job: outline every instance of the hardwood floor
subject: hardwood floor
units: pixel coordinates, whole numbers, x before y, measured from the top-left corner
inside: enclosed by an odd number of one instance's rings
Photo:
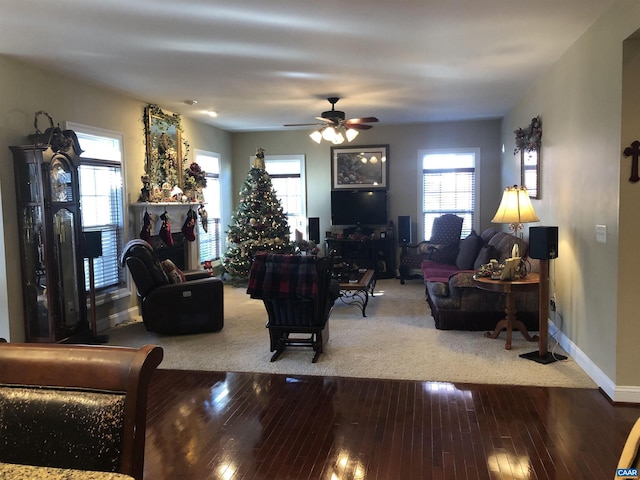
[[[209,479],[363,479],[476,479],[597,480],[614,478],[617,461],[631,426],[640,415],[640,405],[613,405],[598,390],[484,385],[239,373],[178,371],[161,369],[154,373],[149,395],[144,479],[152,480]]]

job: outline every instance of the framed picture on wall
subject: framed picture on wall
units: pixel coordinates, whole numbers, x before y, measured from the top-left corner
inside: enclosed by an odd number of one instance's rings
[[[388,179],[389,145],[369,145],[368,146],[342,147],[331,147],[331,162],[332,190],[347,189],[351,190],[358,189],[388,189]]]

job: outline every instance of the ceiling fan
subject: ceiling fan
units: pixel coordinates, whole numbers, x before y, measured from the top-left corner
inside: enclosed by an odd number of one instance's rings
[[[367,130],[373,127],[367,123],[379,122],[376,117],[367,117],[347,119],[344,111],[335,110],[335,104],[339,101],[339,97],[329,97],[327,99],[331,105],[331,110],[322,112],[321,116],[315,118],[321,122],[313,123],[285,124],[284,127],[295,126],[320,126],[322,127],[310,134],[311,138],[319,144],[322,138],[335,144],[340,144],[344,142],[345,138],[350,142],[357,136],[360,130]]]

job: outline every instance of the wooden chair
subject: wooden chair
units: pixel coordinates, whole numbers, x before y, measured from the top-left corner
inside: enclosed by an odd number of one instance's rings
[[[329,337],[328,320],[335,300],[339,295],[339,287],[336,281],[332,281],[332,269],[333,259],[329,257],[321,258],[306,256],[275,254],[262,254],[256,256],[252,265],[247,293],[253,298],[263,299],[268,316],[267,326],[270,337],[270,349],[274,353],[270,361],[276,361],[288,346],[310,346],[315,352],[312,363],[316,363]]]
[[[138,349],[122,347],[81,345],[0,343],[0,462],[15,464],[122,473],[139,480],[143,478],[147,398],[148,386],[153,372],[163,359],[163,349],[157,346],[146,345]]]

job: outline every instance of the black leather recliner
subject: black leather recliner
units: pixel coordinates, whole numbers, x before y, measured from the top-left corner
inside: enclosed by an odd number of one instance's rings
[[[136,285],[141,304],[142,318],[147,330],[153,332],[172,335],[212,332],[221,330],[224,324],[223,303],[223,283],[220,279],[210,277],[207,271],[184,272],[186,281],[179,283],[171,283],[150,244],[143,240],[136,239],[129,242],[124,248],[120,262],[122,267],[127,266]]]

